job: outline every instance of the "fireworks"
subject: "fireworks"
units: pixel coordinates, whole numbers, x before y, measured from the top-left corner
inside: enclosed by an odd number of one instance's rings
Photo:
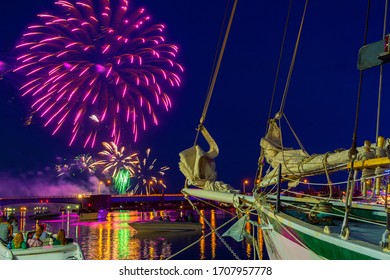
[[[41,23],[29,26],[16,48],[20,52],[14,72],[22,73],[25,79],[21,88],[22,95],[31,97],[31,107],[44,121],[44,126],[52,127],[54,134],[61,130],[70,128],[71,135],[69,146],[79,139],[87,146],[94,146],[99,135],[104,139],[109,139],[117,145],[123,138],[136,140],[140,129],[145,130],[149,123],[158,124],[156,109],[160,107],[168,111],[171,107],[171,100],[166,90],[172,87],[179,87],[181,83],[178,73],[184,70],[175,60],[178,50],[177,46],[167,43],[163,35],[165,26],[161,24],[153,24],[143,8],[131,13],[128,4],[129,0],[118,0],[118,5],[111,5],[109,0],[96,1],[88,0],[68,1],[60,0],[54,3],[59,7],[58,13],[38,15]]]
[[[68,177],[66,178],[75,177],[79,177],[83,172],[86,176],[93,175],[95,172],[95,168],[93,165],[93,161],[92,156],[91,156],[87,154],[82,154],[69,161],[68,160],[60,158],[56,158],[60,161],[56,166],[56,170],[59,178],[60,177]]]
[[[6,66],[5,62],[4,62],[0,60],[0,80],[1,80],[6,71]]]
[[[106,148],[98,154],[103,158],[91,164],[90,168],[102,168],[102,173],[109,174],[110,177],[114,179],[115,187],[118,191],[122,191],[124,181],[123,177],[125,173],[130,181],[130,177],[134,176],[136,166],[138,163],[137,157],[137,153],[133,153],[129,155],[125,155],[125,147],[118,148],[116,144],[112,142],[108,143],[103,141],[102,145]],[[117,183],[121,183],[118,186]]]
[[[59,165],[55,165],[57,166],[55,167],[59,178],[61,176],[70,177],[72,175],[71,168],[68,164],[58,164]]]
[[[138,182],[134,184],[133,189],[133,193],[137,193],[142,186],[146,191],[147,194],[151,194],[153,188],[159,185],[164,188],[166,187],[161,179],[159,181],[157,178],[165,175],[165,171],[166,171],[170,168],[166,166],[160,167],[161,168],[156,167],[156,163],[157,159],[151,159],[150,155],[151,153],[151,149],[147,147],[144,158],[138,154],[138,159],[139,165],[138,163],[137,168],[135,176]],[[139,191],[142,192],[142,189]]]
[[[94,174],[95,170],[94,166],[92,165],[94,161],[93,162],[92,156],[91,156],[87,154],[81,154],[74,159],[74,163],[73,164],[80,172],[84,172],[84,171],[90,174]]]
[[[119,194],[125,194],[130,184],[131,174],[127,169],[120,169],[119,171],[113,179],[114,179],[114,183],[115,187]]]

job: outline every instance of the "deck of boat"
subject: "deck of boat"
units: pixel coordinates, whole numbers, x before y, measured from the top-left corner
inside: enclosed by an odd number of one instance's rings
[[[352,221],[348,221],[348,225],[350,232],[349,239],[354,240],[366,242],[376,246],[378,246],[381,240],[381,238],[386,228],[384,224],[364,223],[364,226],[362,222]],[[342,227],[342,220],[334,220],[335,225],[328,226],[331,232],[340,234]]]
[[[357,216],[351,214],[348,221],[349,235],[349,240],[361,241],[369,243],[375,246],[378,246],[381,240],[382,236],[386,229],[385,223],[377,221],[370,221]],[[343,224],[343,216],[334,216],[331,214],[328,215],[332,218],[330,223],[308,223],[312,226],[318,227],[320,231],[325,231],[325,226],[330,235],[341,235],[342,228]],[[296,218],[302,219],[306,214],[307,216],[308,211],[297,211],[297,213],[301,213],[301,218],[297,215],[292,215]],[[291,215],[291,211],[282,210],[282,212],[286,212],[287,215]],[[306,223],[308,219],[304,219]]]

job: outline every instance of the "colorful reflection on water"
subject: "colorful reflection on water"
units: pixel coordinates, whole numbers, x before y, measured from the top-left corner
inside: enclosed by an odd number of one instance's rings
[[[135,221],[152,219],[158,216],[169,216],[173,219],[181,213],[174,211],[142,212],[132,211],[122,211],[110,212],[106,221],[79,221],[79,215],[71,213],[63,214],[59,219],[40,222],[48,224],[48,229],[54,232],[64,228],[67,235],[79,243],[86,259],[93,260],[155,260],[166,259],[194,243],[188,250],[176,255],[173,259],[192,259],[196,260],[229,259],[235,258],[232,254],[219,239],[216,233],[208,234],[212,231],[208,228],[205,218],[215,229],[233,217],[231,214],[217,210],[200,210],[205,219],[196,215],[204,229],[201,233],[191,232],[174,232],[138,233],[128,224]],[[253,246],[245,241],[237,242],[229,237],[224,237],[225,241],[230,245],[240,259],[253,259]],[[35,226],[36,222],[26,218],[26,213],[21,213],[19,223],[21,229],[30,229]],[[247,222],[245,229],[248,233],[253,233],[253,227]],[[218,232],[220,236],[231,224]],[[262,249],[262,242],[258,245]]]

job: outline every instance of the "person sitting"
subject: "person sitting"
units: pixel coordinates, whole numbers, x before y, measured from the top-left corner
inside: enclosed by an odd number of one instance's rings
[[[23,234],[20,232],[18,232],[14,237],[11,242],[11,249],[25,249],[27,248],[27,244],[24,240]]]
[[[45,230],[45,226],[43,224],[39,224],[38,227],[39,231],[40,229],[41,234],[40,239],[43,240],[47,238],[48,236],[46,231]],[[36,234],[34,234],[33,237],[34,239],[36,236]]]
[[[57,234],[56,238],[53,241],[53,245],[64,245],[68,244],[68,240],[65,236],[65,231],[62,229],[60,229]]]
[[[13,235],[14,235],[19,232],[18,225],[18,220],[16,218],[14,213],[11,213],[9,216],[8,221],[13,228]]]
[[[27,243],[29,247],[39,247],[43,246],[43,242],[40,238],[42,234],[42,232],[41,228],[38,228],[35,233],[35,234],[32,238],[27,240]]]
[[[2,215],[0,215],[0,242],[1,242],[5,245],[7,245],[10,240],[12,239],[13,233],[13,229],[9,222],[4,219],[6,218]]]

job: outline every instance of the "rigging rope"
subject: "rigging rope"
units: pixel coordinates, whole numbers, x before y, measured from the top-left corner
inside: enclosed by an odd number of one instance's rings
[[[201,240],[206,238],[217,231],[225,226],[230,223],[237,218],[237,215],[235,216],[220,226],[214,229],[207,234],[201,237],[197,240],[190,244],[184,248],[166,258],[165,260],[169,260],[173,258],[179,254],[185,251],[191,247],[195,245],[201,241]]]
[[[230,1],[227,1],[225,10],[224,19],[223,17],[221,28],[219,37],[217,46],[218,46],[215,52],[213,64],[212,69],[212,71],[210,72],[214,73],[216,67],[218,54],[218,50],[220,45],[223,37],[223,30],[224,24],[226,21],[227,16],[228,12],[229,4]],[[211,85],[213,77],[214,76],[210,75],[209,83],[208,86],[208,90],[211,86]]]
[[[356,156],[357,138],[358,123],[359,119],[360,103],[362,87],[363,75],[363,70],[360,70],[358,91],[356,109],[355,118],[355,122],[353,136],[352,140],[353,140],[351,149],[352,163]],[[369,17],[370,12],[371,0],[368,0],[368,3],[366,15],[365,29],[364,34],[363,45],[366,45],[368,31]],[[353,164],[351,169],[352,171],[353,169]]]
[[[295,63],[295,61],[302,31],[308,3],[308,0],[306,0],[302,17],[298,34],[295,46],[291,63],[286,83],[282,100],[279,112],[281,118],[283,113],[287,95],[292,74]]]
[[[216,235],[229,251],[235,258],[235,259],[240,260],[240,259],[236,253],[234,251],[226,242],[224,239],[218,232],[211,224],[207,219],[192,202],[189,198],[188,196],[184,197],[186,198],[188,202],[192,207],[198,214],[198,215],[204,219],[204,221],[209,227]]]
[[[281,126],[280,120],[284,115],[284,108],[291,78],[296,58],[298,48],[303,27],[305,17],[308,3],[308,0],[306,0],[301,20],[300,26],[297,37],[294,49],[292,60],[290,66],[288,75],[282,99],[280,108],[276,118],[279,120],[279,129]],[[259,166],[256,176],[258,178],[260,178],[262,170],[261,165],[262,167],[263,155],[262,153],[259,159]],[[292,129],[290,124],[287,122],[292,132],[296,138],[303,151],[305,151],[302,144],[299,140],[295,133]],[[281,137],[280,135],[282,149],[283,149],[282,136],[282,132],[281,128],[280,131]],[[283,161],[285,164],[284,154],[283,152]],[[286,29],[287,27],[287,21],[286,23]],[[286,164],[285,167],[287,167]]]
[[[226,45],[227,41],[229,35],[237,4],[238,0],[235,0],[233,6],[232,10],[227,27],[223,42],[221,48],[217,63],[209,89],[200,120],[200,124],[202,125],[204,123],[208,109],[213,91],[218,74],[221,63]],[[195,138],[194,145],[197,143],[198,136],[200,131],[198,130]]]
[[[284,49],[285,43],[285,38],[286,38],[289,21],[292,5],[292,0],[290,0],[289,6],[287,14],[286,19],[283,36],[279,56],[276,73],[275,76],[274,84],[269,109],[267,121],[268,123],[272,115],[271,114],[274,100],[277,84],[279,76],[280,67]],[[264,153],[262,148],[261,151],[260,156],[258,162],[258,167],[255,176],[255,189],[257,189],[258,188],[261,180],[264,164]],[[266,125],[265,134],[265,136],[268,130],[268,125]]]
[[[349,234],[348,221],[349,211],[351,206],[351,202],[350,196],[352,192],[354,177],[355,170],[354,166],[354,162],[356,158],[357,154],[357,134],[359,117],[361,94],[362,88],[363,74],[363,70],[360,70],[358,91],[356,107],[355,120],[353,135],[352,140],[352,145],[350,151],[350,157],[351,167],[349,171],[347,188],[346,189],[345,214],[343,222],[341,236],[345,239],[347,239]],[[368,0],[366,15],[363,45],[366,45],[368,30],[369,17],[371,4],[371,0]]]
[[[329,155],[329,153],[326,153],[324,156],[323,160],[323,164],[327,180],[328,184],[327,184],[329,188],[329,195],[328,200],[325,201],[328,202],[332,197],[333,193],[332,180],[331,182],[330,176],[328,170],[327,163],[327,159]]]
[[[294,136],[297,142],[300,147],[301,150],[308,155],[307,151],[306,150],[303,145],[298,136],[293,129],[288,120],[285,114],[283,114],[284,118],[286,121],[286,122]]]
[[[284,49],[286,36],[289,23],[289,21],[292,5],[292,0],[290,0],[288,11],[285,24],[283,37],[280,51],[279,56],[277,68],[275,76],[274,84],[272,94],[267,121],[269,121],[271,117],[271,115],[274,99],[275,94],[278,80],[279,76],[280,67]],[[266,133],[268,128],[266,125]]]
[[[380,116],[381,102],[382,89],[383,73],[383,66],[381,63],[380,67],[379,80],[378,99],[377,115],[376,132],[376,138],[374,139],[378,139],[379,135]],[[383,35],[382,36],[384,41],[386,34],[387,16],[388,4],[388,0],[386,0],[385,3],[384,14],[383,31]]]

